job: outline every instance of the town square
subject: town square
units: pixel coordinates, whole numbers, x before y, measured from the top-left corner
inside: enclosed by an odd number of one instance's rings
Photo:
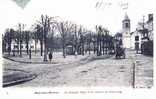
[[[154,31],[153,27],[154,25],[154,14],[144,8],[134,11],[134,5],[140,3],[119,0],[115,2],[111,0],[106,1],[102,0],[96,0],[96,2],[92,0],[85,0],[78,3],[78,1],[69,3],[67,2],[62,3],[56,2],[53,5],[53,10],[50,9],[51,4],[45,3],[40,3],[47,6],[38,6],[34,7],[35,3],[31,0],[9,0],[8,3],[9,4],[20,12],[13,12],[18,15],[8,14],[8,20],[16,19],[16,20],[5,23],[2,34],[2,53],[3,87],[69,87],[115,87],[138,88],[153,88],[153,60],[154,52],[153,43],[154,39],[153,35]],[[59,6],[65,7],[61,11],[56,9]],[[39,8],[41,10],[34,10]],[[28,11],[34,12],[32,14]],[[82,3],[82,9],[80,6]],[[74,11],[70,9],[74,8]],[[9,9],[13,11],[15,9]],[[114,12],[115,8],[117,12]]]

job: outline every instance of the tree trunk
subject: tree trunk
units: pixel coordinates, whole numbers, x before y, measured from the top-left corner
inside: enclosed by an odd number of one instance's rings
[[[77,38],[75,41],[75,56],[77,56],[78,52],[78,47]]]
[[[17,47],[18,45],[17,51],[18,56],[19,54],[19,50],[20,44],[18,40]]]
[[[35,55],[37,52],[37,41],[35,39]]]
[[[97,56],[99,56],[99,40],[97,36],[97,47],[96,45],[97,49],[96,47]]]
[[[27,56],[29,53],[29,46],[28,48],[29,44],[27,40],[26,46],[27,50]]]
[[[8,54],[10,57],[11,49],[11,43],[9,43],[8,46]]]
[[[94,43],[93,41],[94,51],[94,55],[96,52],[95,41]]]
[[[47,58],[48,51],[47,46],[46,37],[44,40],[44,61],[48,61]]]
[[[100,34],[98,34],[97,41],[97,56],[100,56],[101,54],[101,41]]]
[[[8,41],[8,54],[10,57],[11,49],[11,34],[9,32]]]
[[[77,56],[78,52],[78,44],[76,42],[75,49],[75,56]]]
[[[90,42],[89,45],[89,56],[91,54],[90,50],[91,50],[90,46]]]
[[[84,41],[82,44],[82,55],[84,55]]]
[[[41,56],[43,56],[43,43],[44,42],[40,41],[40,46]]]
[[[99,55],[101,56],[102,50],[102,45],[101,34],[100,37],[100,51]]]
[[[84,40],[83,35],[81,39],[81,43],[82,49],[81,54],[84,55]]]
[[[105,51],[106,55],[108,51],[108,41],[106,41],[106,53]]]
[[[44,50],[44,61],[48,61],[47,58],[48,51],[46,47]]]
[[[102,47],[103,51],[103,56],[105,53],[104,49],[105,47],[105,40],[103,39],[105,39],[103,35],[102,45],[103,43],[103,49]]]
[[[65,45],[63,43],[63,57],[66,58],[65,49]]]
[[[65,45],[63,41],[63,57],[66,58],[65,49]]]
[[[20,41],[20,57],[22,57],[22,41]]]

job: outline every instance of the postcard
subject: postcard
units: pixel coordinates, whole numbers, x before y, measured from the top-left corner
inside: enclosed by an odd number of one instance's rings
[[[143,99],[152,99],[155,88],[154,83],[154,25],[154,8],[155,10],[154,0],[0,0],[0,9],[1,13],[0,18],[1,48],[1,90],[3,95],[10,96],[14,95],[17,96],[23,96],[29,94],[39,96],[39,95],[60,96],[73,95],[82,97],[83,95],[90,99],[95,98],[94,96],[98,95],[102,98],[106,98],[119,99],[123,98],[122,96],[134,99],[139,97]],[[138,95],[142,93],[142,97]]]

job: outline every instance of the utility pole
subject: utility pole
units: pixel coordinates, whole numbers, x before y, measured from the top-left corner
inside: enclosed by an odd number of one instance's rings
[[[142,30],[141,29],[142,35],[142,40],[141,43],[142,41],[141,46],[141,53],[144,54],[145,50],[144,49],[144,45],[143,47],[144,40],[143,39],[145,39],[145,30],[144,21],[144,17],[146,16],[143,16],[143,17]]]
[[[145,37],[145,30],[144,32],[145,29],[145,25],[144,27],[145,23],[144,22],[145,18],[144,20],[145,16],[143,16],[143,26],[142,24],[143,32],[142,30],[143,34],[143,37]]]

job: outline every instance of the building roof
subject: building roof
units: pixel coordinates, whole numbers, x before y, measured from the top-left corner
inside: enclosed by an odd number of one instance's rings
[[[122,21],[126,20],[130,20],[127,14],[128,13],[125,13],[124,20]]]

